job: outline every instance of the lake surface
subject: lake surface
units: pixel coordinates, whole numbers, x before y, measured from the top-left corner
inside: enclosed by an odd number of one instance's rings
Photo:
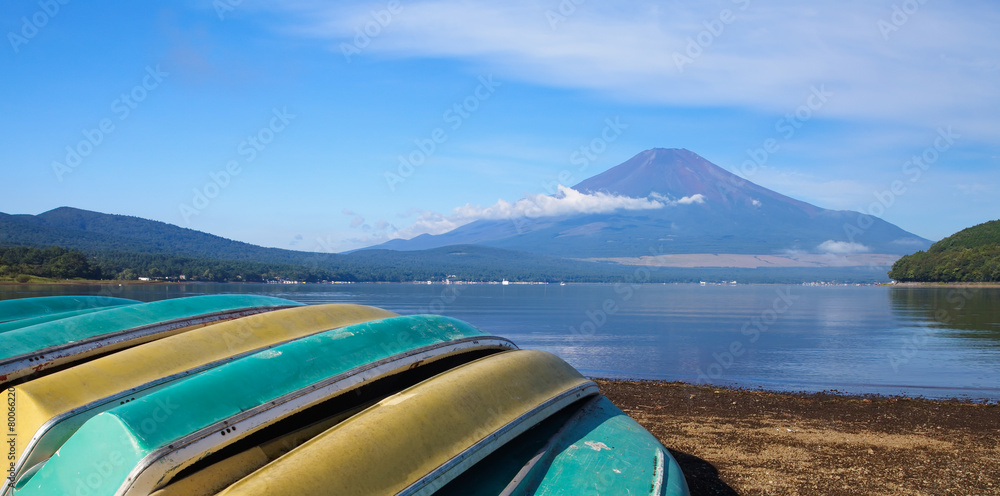
[[[946,398],[957,397],[1000,401],[1000,288],[915,288],[743,285],[729,286],[671,285],[462,285],[372,284],[324,285],[186,284],[178,285],[76,286],[0,286],[0,299],[63,294],[96,294],[148,301],[201,294],[228,293],[266,294],[306,303],[353,303],[375,305],[404,314],[437,313],[463,319],[490,333],[509,338],[523,348],[543,349],[558,354],[588,376],[670,380],[792,391],[834,390],[851,394],[870,393]]]

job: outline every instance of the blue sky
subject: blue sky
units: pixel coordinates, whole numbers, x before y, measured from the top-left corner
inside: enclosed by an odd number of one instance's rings
[[[442,231],[527,196],[550,193],[561,177],[567,187],[653,147],[686,148],[765,187],[824,207],[871,212],[918,235],[934,239],[1000,216],[1000,7],[995,2],[881,1],[810,2],[735,0],[707,2],[486,1],[264,2],[229,0],[163,3],[46,0],[8,3],[0,15],[0,55],[2,212],[36,214],[62,205],[154,219],[264,246],[338,252],[401,236]],[[769,139],[772,152],[759,153]]]

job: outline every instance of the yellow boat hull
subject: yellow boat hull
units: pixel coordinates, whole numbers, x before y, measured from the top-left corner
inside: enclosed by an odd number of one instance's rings
[[[321,434],[218,494],[228,496],[307,494],[314,495],[369,495],[430,494],[493,451],[550,415],[585,396],[597,394],[596,386],[559,358],[543,351],[521,350],[496,354],[447,371],[390,397]]]

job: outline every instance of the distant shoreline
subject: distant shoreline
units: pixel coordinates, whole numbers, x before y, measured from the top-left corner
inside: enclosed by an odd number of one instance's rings
[[[894,284],[885,284],[886,286],[905,287],[940,287],[944,288],[953,287],[971,287],[994,288],[1000,288],[1000,283],[996,282],[902,282]]]
[[[42,285],[64,285],[71,286],[94,285],[154,285],[183,284],[188,282],[168,281],[148,281],[126,280],[51,280],[39,281],[35,280],[22,283],[14,281],[0,281],[0,286],[19,286]]]

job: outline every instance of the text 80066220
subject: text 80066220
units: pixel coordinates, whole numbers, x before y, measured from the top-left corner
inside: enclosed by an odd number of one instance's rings
[[[6,445],[8,445],[7,454],[7,459],[9,466],[7,473],[7,478],[13,480],[15,466],[16,450],[16,394],[14,388],[9,388],[7,392],[7,430],[8,432]]]

